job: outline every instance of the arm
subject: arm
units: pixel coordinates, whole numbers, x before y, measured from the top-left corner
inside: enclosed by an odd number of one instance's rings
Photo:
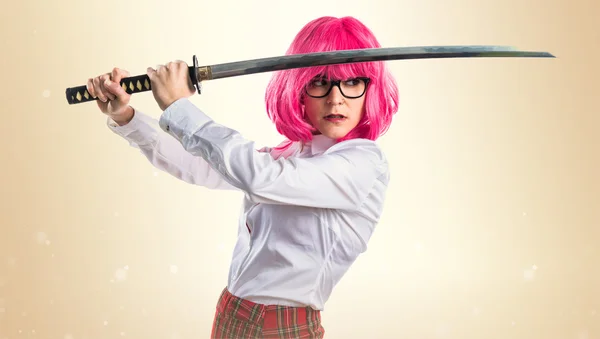
[[[220,174],[212,169],[210,165],[202,158],[193,156],[184,150],[181,144],[158,128],[158,122],[150,117],[141,112],[134,109],[134,114],[132,119],[126,124],[120,126],[110,118],[107,119],[107,125],[113,132],[127,140],[131,146],[140,150],[153,166],[185,182],[213,189],[235,190],[236,188],[230,185],[222,179]]]
[[[274,204],[289,204],[314,207],[356,210],[362,205],[376,181],[387,172],[387,163],[383,154],[373,141],[362,139],[350,140],[336,144],[321,156],[310,158],[283,158],[275,159],[267,153],[261,153],[255,150],[254,142],[246,140],[236,131],[216,123],[191,103],[186,97],[176,101],[167,108],[160,117],[159,126],[165,131],[177,139],[186,151],[205,160],[233,186],[245,192],[251,201]]]

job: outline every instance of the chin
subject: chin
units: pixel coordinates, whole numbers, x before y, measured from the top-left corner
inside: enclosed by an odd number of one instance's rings
[[[331,139],[335,139],[336,140],[344,137],[350,132],[348,131],[325,131],[324,133],[320,133],[327,137]]]
[[[337,140],[342,138],[346,136],[356,125],[347,123],[336,124],[332,124],[328,122],[325,122],[318,125],[319,127],[317,133],[322,135],[328,138]]]

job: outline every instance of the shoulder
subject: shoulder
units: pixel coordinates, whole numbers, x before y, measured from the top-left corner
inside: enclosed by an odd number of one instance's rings
[[[387,159],[383,150],[375,141],[368,139],[355,138],[337,143],[329,148],[324,154],[351,154],[358,157],[365,157],[365,160],[371,160],[378,163],[387,163]]]
[[[283,158],[287,158],[297,154],[301,147],[302,146],[300,142],[296,142],[285,139],[277,145],[273,147],[264,147],[258,150],[259,152],[264,153],[268,153],[275,159]]]
[[[355,138],[357,139],[346,140],[338,143],[329,148],[326,152],[323,153],[323,156],[332,156],[341,158],[346,163],[352,166],[363,170],[378,176],[382,175],[387,176],[389,172],[389,163],[383,150],[374,140]]]

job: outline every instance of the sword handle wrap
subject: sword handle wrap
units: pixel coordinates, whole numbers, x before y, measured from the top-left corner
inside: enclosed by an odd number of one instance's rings
[[[120,84],[123,89],[129,94],[139,93],[149,91],[152,89],[150,80],[147,74],[134,76],[121,79]],[[87,89],[86,85],[81,86],[66,88],[66,98],[69,104],[76,104],[98,100],[98,99],[91,96]],[[189,74],[193,84],[197,87],[199,95],[201,91],[200,83],[197,78],[196,70],[198,66],[196,57],[194,54],[194,65],[189,67]]]
[[[121,79],[120,83],[121,87],[129,94],[133,94],[152,90],[151,89],[150,78],[146,75],[140,75]],[[66,93],[66,97],[69,104],[76,104],[91,101],[98,100],[97,98],[93,98],[88,91],[86,85],[75,87],[67,88]]]

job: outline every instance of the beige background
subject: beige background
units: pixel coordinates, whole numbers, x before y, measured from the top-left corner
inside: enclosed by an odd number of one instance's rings
[[[391,162],[393,174],[385,213],[365,255],[360,258],[334,292],[323,315],[328,338],[497,338],[600,339],[600,241],[599,116],[600,5],[597,0],[389,1],[217,1],[22,1],[3,4],[0,13],[2,144],[0,238],[0,339],[35,338],[79,339],[88,338],[208,338],[216,300],[226,282],[229,259],[234,243],[241,195],[190,186],[152,168],[143,156],[108,129],[94,103],[68,106],[63,91],[116,66],[128,69],[133,75],[144,74],[146,67],[178,59],[189,62],[196,53],[202,65],[282,54],[303,24],[321,15],[355,15],[373,29],[384,46],[483,44],[509,45],[554,53],[558,59],[474,59],[403,61],[390,63],[401,90],[401,107],[391,130],[380,141]],[[261,145],[273,145],[281,140],[264,113],[263,95],[269,73],[204,83],[204,93],[191,99],[217,121],[234,128]],[[160,114],[150,92],[134,96],[133,105],[155,117]]]

